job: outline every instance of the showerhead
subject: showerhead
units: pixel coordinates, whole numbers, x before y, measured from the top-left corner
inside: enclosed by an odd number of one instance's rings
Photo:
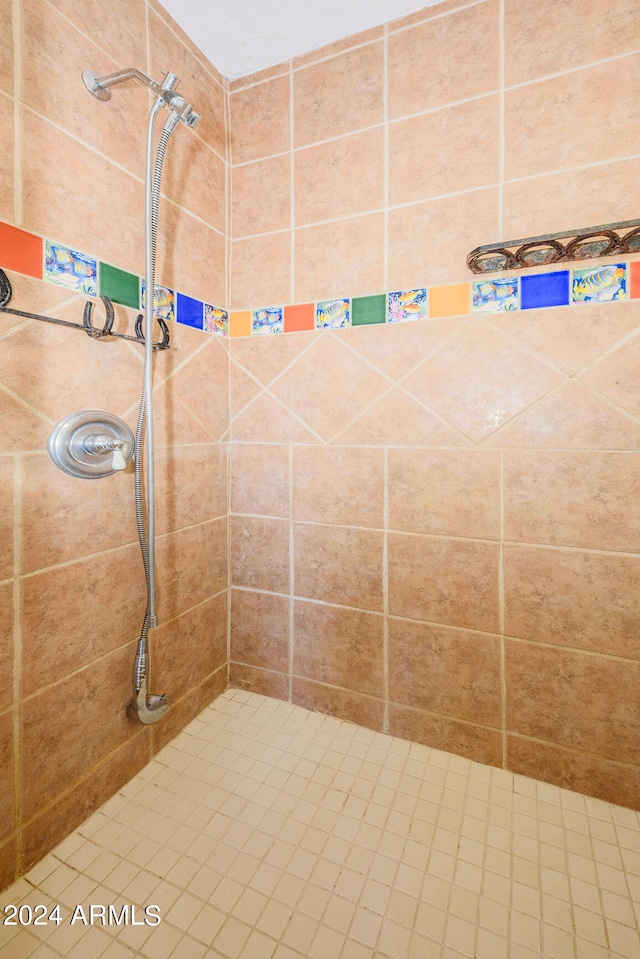
[[[148,87],[164,100],[165,104],[176,117],[193,130],[201,118],[181,94],[177,93],[175,89],[179,82],[178,76],[169,72],[165,73],[162,85],[135,68],[128,68],[100,78],[94,71],[85,70],[82,75],[85,86],[94,97],[103,100],[108,100],[112,97],[110,87],[127,79],[134,78]]]

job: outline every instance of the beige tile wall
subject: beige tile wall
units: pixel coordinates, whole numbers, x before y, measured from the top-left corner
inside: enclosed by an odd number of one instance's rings
[[[640,776],[638,600],[640,569],[638,348],[640,321],[638,301],[424,321],[410,324],[231,341],[231,682],[627,805],[638,807]],[[476,244],[633,218],[640,138],[633,116],[640,47],[640,9],[630,0],[525,4],[515,0],[453,0],[230,85],[232,188],[231,307],[238,309],[471,280],[464,259]]]
[[[160,613],[152,661],[157,688],[172,687],[172,709],[162,726],[145,730],[125,720],[132,657],[144,600],[131,516],[131,475],[89,488],[56,472],[44,452],[51,425],[72,409],[103,405],[133,421],[140,354],[135,345],[95,343],[64,330],[2,318],[0,494],[0,669],[8,678],[0,690],[0,883],[9,883],[125,781],[227,682],[227,562],[232,564],[231,626],[232,682],[633,806],[639,793],[637,596],[640,565],[635,465],[640,445],[636,303],[445,320],[221,344],[181,326],[174,331],[174,350],[157,358]],[[0,0],[0,14],[20,41],[0,48],[0,128],[6,149],[0,174],[0,217],[140,273],[142,188],[140,152],[144,92],[124,86],[107,106],[66,81],[87,67],[106,71],[136,63],[155,75],[170,66],[205,117],[194,135],[177,137],[167,162],[158,279],[208,301],[243,308],[470,279],[463,262],[470,247],[502,238],[630,218],[639,147],[633,116],[639,13],[633,0],[594,4],[487,0],[446,3],[228,85],[231,137],[227,147],[225,85],[155,0],[118,0],[118,15],[71,0]],[[82,298],[14,274],[15,303],[76,320]],[[227,549],[227,435],[230,406],[231,546]],[[122,329],[132,318],[120,308],[117,321]]]
[[[49,433],[59,418],[82,408],[106,409],[122,416],[134,430],[142,378],[142,349],[125,341],[97,342],[76,331],[4,315],[1,319],[0,412],[0,888],[29,867],[133,775],[168,740],[227,685],[227,511],[228,349],[217,339],[181,326],[172,329],[172,349],[155,360],[158,610],[162,626],[152,634],[152,691],[170,691],[171,709],[161,726],[145,727],[127,718],[133,659],[145,608],[144,576],[134,523],[132,469],[94,484],[68,477],[54,467],[45,450]],[[179,128],[168,150],[160,215],[159,281],[213,303],[226,303],[226,114],[224,82],[156,3],[120,0],[108,8],[67,0],[1,1],[0,11],[5,37],[0,54],[0,127],[3,147],[0,168],[0,219],[66,243],[126,270],[143,273],[143,188],[147,93],[135,84],[122,84],[107,104],[89,97],[79,77],[85,68],[104,73],[132,65],[156,76],[173,69],[204,120],[194,133]],[[11,273],[13,307],[81,322],[84,298],[50,284]],[[116,329],[131,331],[134,311],[116,306]],[[12,27],[20,42],[11,45]]]

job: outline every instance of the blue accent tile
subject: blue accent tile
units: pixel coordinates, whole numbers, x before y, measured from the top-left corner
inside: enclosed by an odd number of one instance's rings
[[[521,276],[521,310],[563,305],[569,305],[570,299],[569,270],[555,272]]]
[[[204,306],[202,301],[190,297],[181,293],[177,293],[177,322],[197,329],[203,330],[203,310]]]

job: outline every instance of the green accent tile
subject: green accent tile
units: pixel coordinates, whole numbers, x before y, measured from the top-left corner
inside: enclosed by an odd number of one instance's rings
[[[354,298],[352,300],[352,326],[379,324],[386,322],[386,317],[387,307],[385,294],[376,295]]]
[[[99,262],[99,294],[104,295],[114,302],[137,309],[140,307],[140,281],[138,276],[122,270],[105,263]]]

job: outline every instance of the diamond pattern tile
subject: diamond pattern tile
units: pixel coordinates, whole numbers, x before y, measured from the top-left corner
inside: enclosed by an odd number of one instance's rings
[[[562,381],[562,376],[545,364],[513,343],[509,338],[480,319],[468,325],[403,381],[403,386],[427,406],[475,442],[481,442],[511,419]]]
[[[345,418],[355,418],[376,400],[389,386],[389,381],[340,342],[336,336],[329,333],[317,337],[310,348],[280,377],[272,384],[271,389],[281,402],[297,415],[324,440],[330,440],[343,426]]]

